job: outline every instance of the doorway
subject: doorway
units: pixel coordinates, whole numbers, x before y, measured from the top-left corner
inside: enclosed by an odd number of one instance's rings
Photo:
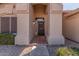
[[[38,21],[38,34],[39,36],[43,35],[44,37],[44,22],[40,21],[39,23]]]
[[[45,26],[44,28],[45,25],[44,24],[45,22],[43,17],[38,17],[37,19],[36,17],[37,23],[38,27],[37,25],[37,30],[38,36],[44,36],[45,34]]]

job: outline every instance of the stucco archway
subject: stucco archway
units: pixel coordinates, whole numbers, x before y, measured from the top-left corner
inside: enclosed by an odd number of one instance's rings
[[[43,36],[47,37],[48,35],[48,29],[49,25],[48,27],[49,19],[48,21],[49,15],[48,16],[49,11],[48,13],[49,6],[48,8],[49,4],[44,4],[41,3],[37,4],[30,4],[30,8],[31,6],[30,11],[30,18],[32,19],[30,19],[32,22],[32,29],[31,27],[32,31],[31,29],[33,39],[35,36],[40,36],[36,33],[40,33],[37,31],[39,31],[38,27],[39,28],[38,26],[38,22],[40,22],[36,19],[41,18],[44,20],[44,31],[43,31],[45,35]],[[32,15],[32,16],[31,17],[31,15]],[[30,23],[31,23],[31,22],[30,21]],[[34,24],[33,25],[33,23],[34,23]],[[42,24],[42,26],[43,26],[43,25]]]
[[[46,36],[48,32],[48,27],[47,29],[48,25],[48,9],[47,11],[48,7],[48,4],[32,4],[33,12],[33,21],[37,21],[36,18],[44,18],[45,28],[45,36]],[[36,27],[34,30],[37,31]]]

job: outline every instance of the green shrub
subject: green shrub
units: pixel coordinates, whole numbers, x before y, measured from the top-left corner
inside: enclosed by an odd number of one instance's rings
[[[57,51],[57,56],[78,56],[78,54],[76,50],[74,52],[74,49],[65,47],[63,48],[59,48]]]
[[[14,37],[16,37],[12,34],[0,34],[0,45],[14,45]]]
[[[77,48],[72,48],[72,50],[78,54],[79,57],[79,49]]]

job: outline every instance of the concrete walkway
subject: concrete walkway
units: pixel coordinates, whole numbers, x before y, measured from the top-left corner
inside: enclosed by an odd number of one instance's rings
[[[44,45],[39,45],[33,50],[32,51],[30,54],[30,56],[49,56],[49,53],[46,46]]]
[[[46,46],[44,45],[30,46],[20,46],[16,45],[18,46],[14,45],[1,45],[0,48],[0,56],[48,56],[49,54]]]
[[[20,46],[8,45],[0,45],[0,56],[18,56],[22,51],[25,47],[26,46]]]

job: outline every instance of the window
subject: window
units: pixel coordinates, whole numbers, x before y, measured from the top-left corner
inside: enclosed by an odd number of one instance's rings
[[[1,17],[1,33],[16,33],[17,31],[17,17]]]
[[[11,17],[11,33],[16,33],[17,29],[17,18],[15,17]]]
[[[9,28],[10,22],[10,18],[8,17],[1,17],[1,32],[4,33],[9,33],[9,30],[10,26]]]

